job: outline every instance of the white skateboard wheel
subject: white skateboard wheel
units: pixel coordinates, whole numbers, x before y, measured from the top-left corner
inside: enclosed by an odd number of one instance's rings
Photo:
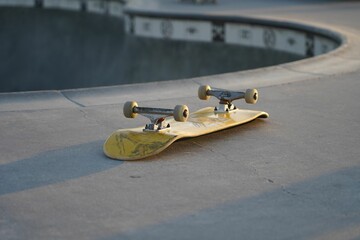
[[[123,113],[126,118],[135,118],[137,115],[137,113],[134,113],[133,109],[135,108],[133,107],[138,107],[138,106],[137,102],[133,101],[128,101],[127,103],[126,101],[123,107]]]
[[[199,99],[203,100],[207,100],[211,97],[207,94],[207,91],[211,90],[211,87],[208,85],[203,85],[199,87],[198,91],[198,95]]]
[[[245,102],[249,104],[255,104],[257,102],[259,97],[258,92],[256,89],[247,89],[245,93]]]
[[[189,114],[189,110],[187,106],[185,105],[176,105],[174,109],[173,116],[174,114],[174,119],[177,121],[181,122],[185,122],[188,118]]]

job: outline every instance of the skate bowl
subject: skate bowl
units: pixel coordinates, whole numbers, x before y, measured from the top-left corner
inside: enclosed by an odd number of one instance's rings
[[[282,64],[326,53],[336,49],[343,41],[341,35],[330,31],[299,24],[247,18],[189,14],[148,12],[128,9],[113,11],[110,5],[96,10],[90,1],[73,1],[79,5],[70,7],[66,5],[45,5],[46,1],[35,1],[33,5],[0,7],[0,14],[5,21],[0,21],[0,48],[1,54],[0,79],[0,92],[13,92],[85,88],[191,78],[253,69]]]

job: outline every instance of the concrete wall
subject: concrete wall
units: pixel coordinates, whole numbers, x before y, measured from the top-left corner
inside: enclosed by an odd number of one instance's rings
[[[0,15],[2,19],[0,23],[0,63],[0,91],[19,91],[68,88],[105,85],[113,83],[121,72],[117,66],[122,65],[123,33],[123,23],[121,19],[105,17],[93,14],[80,14],[76,12],[51,10],[16,8],[0,8]]]
[[[286,62],[295,61],[303,58],[302,56],[274,50],[234,45],[230,45],[222,43],[214,43],[170,40],[163,40],[132,36],[127,36],[124,51],[124,59],[132,59],[127,65],[123,72],[125,79],[132,79],[138,82],[145,82],[159,80],[168,80],[188,78],[239,71],[280,64]]]

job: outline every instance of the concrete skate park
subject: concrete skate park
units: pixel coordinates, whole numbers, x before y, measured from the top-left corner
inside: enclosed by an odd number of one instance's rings
[[[314,1],[256,0],[248,1],[218,0],[216,4],[197,4],[172,0],[136,1],[106,1],[0,0],[0,80],[0,239],[356,239],[360,237],[360,111],[359,107],[360,53],[360,1],[318,0]],[[257,88],[261,96],[257,105],[249,105],[241,101],[234,102],[240,108],[261,110],[269,113],[269,119],[258,119],[244,125],[204,136],[178,141],[156,156],[132,162],[111,160],[103,154],[102,146],[107,136],[117,129],[141,126],[148,122],[146,118],[126,119],[122,113],[123,102],[135,100],[143,106],[164,107],[186,104],[192,112],[203,107],[216,106],[218,100],[200,101],[197,96],[198,87],[205,84],[219,88],[238,90]]]

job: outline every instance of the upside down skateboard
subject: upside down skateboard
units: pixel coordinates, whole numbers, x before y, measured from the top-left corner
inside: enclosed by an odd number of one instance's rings
[[[113,159],[126,160],[135,160],[145,158],[156,154],[162,151],[175,141],[182,138],[194,137],[210,133],[246,123],[258,118],[266,118],[269,116],[266,112],[240,109],[236,108],[232,103],[233,100],[244,98],[247,103],[254,104],[258,101],[258,91],[255,89],[249,89],[244,92],[238,92],[223,90],[212,90],[209,85],[201,86],[198,91],[199,99],[208,100],[212,95],[220,100],[218,107],[207,107],[190,114],[187,106],[183,105],[178,105],[173,109],[139,107],[136,102],[126,102],[123,109],[125,117],[133,118],[140,114],[150,119],[150,123],[142,127],[127,129],[120,129],[112,133],[105,142],[103,148],[105,155]]]

